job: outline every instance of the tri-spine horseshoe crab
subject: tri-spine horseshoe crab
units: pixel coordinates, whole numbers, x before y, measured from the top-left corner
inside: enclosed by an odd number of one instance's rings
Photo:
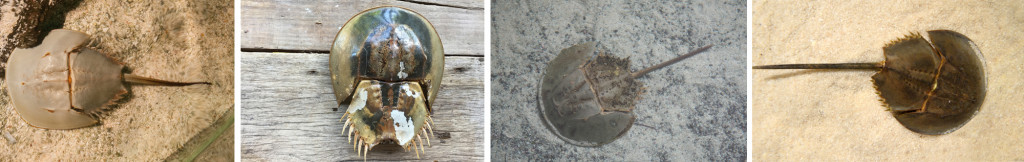
[[[89,35],[77,31],[62,29],[58,29],[50,32],[37,47],[25,49],[15,49],[8,61],[6,76],[8,91],[16,110],[27,123],[35,127],[50,129],[72,129],[90,126],[99,122],[95,114],[119,99],[121,95],[127,93],[123,82],[139,84],[147,84],[173,86],[182,86],[194,84],[210,84],[205,82],[176,82],[160,80],[122,73],[124,66],[104,54],[84,46],[89,40]]]
[[[601,53],[595,56],[595,42],[589,42],[576,45],[562,50],[559,55],[549,63],[542,78],[538,95],[540,116],[547,128],[558,137],[570,144],[582,146],[599,146],[614,141],[626,133],[632,125],[636,118],[632,111],[640,98],[643,87],[642,83],[634,79],[653,71],[678,62],[709,49],[711,45],[705,46],[665,62],[634,72],[630,72],[630,62],[628,58],[618,58]]]
[[[429,135],[432,131],[431,106],[439,91],[444,65],[444,53],[440,38],[432,25],[421,15],[405,8],[385,6],[366,10],[354,16],[340,30],[332,46],[329,60],[333,87],[339,106],[349,103],[341,120],[345,123],[342,132],[348,135],[348,141],[353,142],[354,148],[360,156],[365,157],[370,149],[380,144],[391,143],[397,144],[407,150],[412,149],[418,157],[423,150],[423,142],[429,144]]]
[[[754,66],[753,69],[862,69],[879,71],[872,78],[876,92],[881,98],[882,103],[905,128],[917,133],[931,135],[939,135],[951,133],[966,124],[980,109],[986,94],[986,80],[982,53],[974,42],[962,34],[947,30],[932,30],[927,32],[930,42],[919,34],[914,33],[889,43],[883,47],[885,61],[877,63],[804,64],[790,64]]]

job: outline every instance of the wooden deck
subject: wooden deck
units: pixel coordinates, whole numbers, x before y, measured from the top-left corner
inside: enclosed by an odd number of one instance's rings
[[[241,49],[240,59],[241,95],[241,155],[243,160],[268,161],[292,161],[296,160],[321,161],[364,160],[354,150],[341,131],[342,127],[340,120],[343,111],[337,110],[328,68],[329,48],[339,28],[351,17],[364,9],[385,5],[400,6],[414,10],[428,18],[436,28],[445,44],[446,62],[442,89],[434,104],[434,134],[419,159],[447,161],[454,160],[484,160],[484,103],[483,99],[484,59],[484,19],[483,1],[465,1],[443,2],[423,1],[413,2],[397,1],[323,2],[254,0],[241,2]],[[373,160],[417,160],[416,153],[399,149],[375,148],[366,159]]]

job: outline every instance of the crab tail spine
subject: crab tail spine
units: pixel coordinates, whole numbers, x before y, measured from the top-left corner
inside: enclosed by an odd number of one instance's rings
[[[632,78],[637,78],[643,76],[648,73],[666,66],[674,64],[687,58],[702,52],[705,51],[713,46],[714,45],[707,45],[705,46],[700,48],[696,50],[690,52],[686,54],[680,56],[668,61],[663,62],[653,66],[643,69],[632,74],[631,75]]]
[[[430,145],[429,139],[431,136],[427,133],[427,129],[421,129],[426,139],[426,142],[429,147]]]
[[[421,140],[417,140],[418,145],[419,143],[420,152],[423,152],[425,155],[425,151],[423,145],[423,141]],[[416,157],[419,159],[419,156]]]
[[[414,140],[413,141],[414,143],[412,145],[413,148],[412,148],[414,152],[416,152],[417,159],[420,159],[419,152],[420,151],[415,148],[416,147],[415,143],[418,141]]]
[[[347,114],[343,115],[342,119],[340,119],[344,121],[343,128],[344,129],[340,132],[344,133],[346,129],[348,129],[350,127],[349,124],[350,120],[344,118],[349,114],[345,113]]]
[[[348,131],[349,140],[348,140],[351,144],[353,137],[354,139],[353,135],[354,137],[353,130],[355,128],[349,128]],[[350,125],[349,127],[351,127]]]
[[[208,82],[179,82],[169,81],[151,78],[130,74],[125,74],[124,77],[125,81],[129,83],[140,84],[150,85],[173,86],[184,86],[196,84],[211,84]]]
[[[423,144],[422,137],[418,135],[416,137],[418,138],[418,142],[420,150],[420,151],[425,153],[425,151],[423,147]]]
[[[427,119],[429,120],[427,120],[425,125],[426,125],[428,130],[429,130],[430,133],[429,134],[433,135],[433,131],[432,126],[431,126],[433,122],[431,117],[428,114]]]
[[[753,66],[752,69],[870,69],[875,70],[880,69],[884,67],[884,63],[840,63],[836,64],[789,64],[769,65]]]

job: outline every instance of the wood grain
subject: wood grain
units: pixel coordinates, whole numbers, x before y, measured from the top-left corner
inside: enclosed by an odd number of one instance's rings
[[[465,0],[442,4],[442,2],[422,1],[407,2],[401,1],[377,1],[363,0],[339,2],[333,1],[328,2],[314,1],[291,1],[253,0],[241,2],[241,48],[245,51],[271,51],[279,49],[309,51],[328,51],[337,33],[346,21],[363,10],[379,6],[390,5],[404,7],[413,10],[427,18],[434,26],[442,39],[446,54],[455,55],[467,55],[484,56],[484,19],[483,1],[474,2]]]
[[[316,161],[362,160],[356,153],[341,130],[343,125],[339,121],[343,113],[337,110],[328,69],[328,54],[312,53],[246,53],[241,53],[241,109],[242,159],[247,160],[293,161],[297,160]],[[484,116],[483,95],[483,57],[448,56],[446,60],[442,89],[434,104],[435,108],[433,114],[435,132],[429,147],[425,146],[425,153],[420,154],[422,160],[483,160]],[[396,148],[392,149],[383,148],[369,152],[368,160],[416,160],[416,154]]]

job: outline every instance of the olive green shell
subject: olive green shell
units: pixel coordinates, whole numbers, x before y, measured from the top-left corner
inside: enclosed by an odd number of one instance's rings
[[[444,53],[441,40],[432,24],[419,14],[407,9],[396,7],[380,7],[361,12],[352,18],[342,27],[333,43],[329,60],[333,87],[338,104],[347,103],[360,80],[376,80],[386,82],[393,82],[414,81],[422,85],[428,99],[428,106],[435,99],[440,87],[444,65]]]
[[[885,59],[883,69],[872,77],[878,93],[894,116],[903,126],[915,132],[932,135],[946,134],[956,130],[968,122],[979,110],[984,100],[986,93],[986,81],[982,54],[970,39],[959,33],[946,30],[927,31],[932,43],[927,42],[921,35],[914,34],[893,42],[883,48]]]
[[[595,43],[591,42],[577,45],[562,50],[559,55],[548,64],[540,86],[538,98],[540,102],[539,109],[541,118],[547,127],[560,138],[571,144],[582,146],[598,146],[611,142],[625,134],[631,128],[636,116],[631,112],[634,108],[642,89],[642,84],[629,77],[632,73],[629,69],[629,60],[616,58],[604,55],[594,56],[595,48]]]

